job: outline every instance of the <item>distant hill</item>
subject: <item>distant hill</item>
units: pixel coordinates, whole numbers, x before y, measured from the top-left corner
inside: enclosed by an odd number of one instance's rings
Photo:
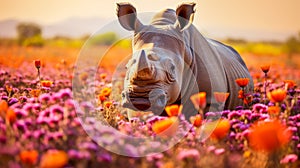
[[[0,37],[10,38],[12,37],[16,37],[17,33],[16,32],[16,26],[18,25],[19,21],[17,20],[11,19],[6,20],[0,21]]]
[[[49,38],[57,36],[65,36],[73,38],[77,38],[81,37],[85,35],[92,34],[101,29],[102,31],[97,33],[112,31],[116,32],[120,36],[128,36],[133,32],[129,32],[122,28],[115,18],[109,19],[105,19],[98,17],[84,18],[72,17],[52,24],[46,25],[41,25],[42,29],[43,37]],[[248,29],[248,30],[236,28],[208,27],[201,27],[200,30],[203,34],[208,36],[208,37],[220,39],[233,38],[244,39],[252,41],[256,41],[263,40],[265,41],[270,40],[283,41],[290,36],[295,35],[290,32],[273,32],[265,30],[256,30]],[[4,37],[11,38],[17,36],[16,27],[21,21],[14,19],[0,20],[0,37]],[[115,22],[111,23],[112,19]],[[147,21],[143,22],[147,24]]]

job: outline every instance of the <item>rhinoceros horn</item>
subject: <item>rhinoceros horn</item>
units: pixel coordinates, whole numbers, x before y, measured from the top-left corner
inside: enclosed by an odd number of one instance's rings
[[[146,54],[144,50],[143,51],[142,49],[141,54],[137,63],[137,78],[140,80],[149,80],[153,79],[154,75],[154,70],[149,63],[147,59]]]

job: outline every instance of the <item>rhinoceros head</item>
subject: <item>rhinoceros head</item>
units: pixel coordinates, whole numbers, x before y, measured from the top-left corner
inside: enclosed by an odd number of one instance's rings
[[[125,107],[142,111],[151,111],[156,114],[160,114],[166,105],[174,103],[180,96],[184,64],[184,59],[185,46],[183,40],[183,30],[189,27],[193,19],[194,9],[195,3],[183,4],[178,7],[175,15],[173,10],[170,20],[174,19],[171,24],[165,24],[168,22],[155,23],[148,25],[143,25],[137,17],[136,10],[130,3],[119,3],[117,10],[118,19],[123,28],[134,32],[133,47],[133,53],[131,58],[126,65],[127,71],[124,81],[124,89],[122,93],[122,105]],[[167,18],[167,16],[163,16],[162,18]],[[168,11],[163,14],[167,15]]]

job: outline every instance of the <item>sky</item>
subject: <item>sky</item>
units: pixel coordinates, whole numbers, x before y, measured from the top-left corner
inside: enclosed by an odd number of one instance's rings
[[[213,0],[194,0],[196,3],[196,12],[194,20],[194,24],[204,33],[212,36],[221,37],[234,36],[249,39],[254,36],[269,39],[283,39],[290,35],[296,35],[300,30],[300,0]],[[0,20],[10,19],[14,19],[34,21],[43,24],[50,24],[58,22],[68,18],[75,17],[87,18],[90,17],[98,17],[116,19],[115,12],[116,2],[122,2],[118,0],[57,0],[0,0]],[[125,2],[131,2],[136,8],[138,12],[152,12],[160,10],[167,7],[175,9],[180,4],[185,1],[179,0],[128,0]]]

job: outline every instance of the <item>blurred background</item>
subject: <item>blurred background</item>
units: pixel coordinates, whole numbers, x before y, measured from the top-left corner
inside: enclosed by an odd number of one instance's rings
[[[54,61],[59,57],[65,61],[74,62],[80,49],[89,37],[93,34],[93,38],[88,42],[97,48],[97,54],[91,52],[91,57],[97,57],[101,53],[106,53],[112,61],[105,63],[104,67],[109,69],[114,67],[120,59],[120,55],[130,53],[130,39],[120,41],[122,34],[113,32],[96,33],[99,29],[117,19],[116,14],[116,3],[122,1],[106,1],[92,0],[88,1],[76,0],[67,0],[63,1],[53,0],[24,0],[20,1],[16,0],[0,0],[1,5],[0,16],[0,63],[5,65],[18,67],[24,61],[31,61],[37,58],[41,58],[49,62]],[[197,3],[194,24],[199,29],[201,33],[207,37],[219,40],[234,47],[242,56],[245,60],[248,66],[256,65],[258,62],[262,62],[298,68],[300,64],[300,10],[299,12],[300,0],[294,0],[279,1],[265,0],[261,1],[257,0],[228,0],[224,1],[214,0],[199,0],[193,2]],[[129,0],[136,7],[138,12],[154,12],[166,8],[175,8],[184,1],[176,0],[161,1],[159,0]],[[114,44],[114,48],[109,48],[112,44]],[[114,30],[118,28],[110,27]],[[6,60],[9,55],[10,60]]]

